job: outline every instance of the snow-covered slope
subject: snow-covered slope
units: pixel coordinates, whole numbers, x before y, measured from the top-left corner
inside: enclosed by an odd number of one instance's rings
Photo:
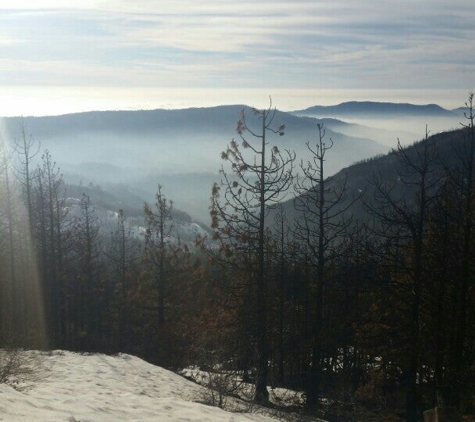
[[[170,221],[166,221],[166,231],[165,242],[174,245],[179,243],[187,245],[190,250],[194,249],[195,240],[197,235],[204,236],[209,234],[199,223],[174,219]],[[92,206],[94,210],[94,214],[97,219],[97,224],[102,235],[107,236],[116,231],[118,227],[118,212],[107,209],[92,202]],[[126,217],[125,226],[127,235],[143,242],[146,229],[146,224],[144,216]],[[82,214],[81,207],[81,198],[69,197],[65,201],[67,216],[72,222],[75,219],[80,219]]]
[[[170,422],[178,421],[239,422],[268,422],[276,420],[259,414],[232,413],[196,402],[202,395],[203,388],[174,373],[129,355],[110,356],[102,355],[83,355],[70,352],[56,351],[49,354],[36,353],[42,362],[42,372],[32,388],[19,392],[4,384],[0,384],[0,421],[71,422],[163,421]]]

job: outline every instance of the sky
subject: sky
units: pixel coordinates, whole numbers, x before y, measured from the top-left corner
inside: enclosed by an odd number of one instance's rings
[[[279,109],[294,109],[319,104],[333,104],[347,100],[373,100],[422,103],[435,102],[447,107],[462,106],[469,91],[475,89],[475,7],[473,0],[379,0],[292,0],[199,0],[18,0],[11,2],[0,0],[0,115],[56,114],[92,109],[178,108],[190,106],[205,106],[229,103],[266,104],[270,95]]]

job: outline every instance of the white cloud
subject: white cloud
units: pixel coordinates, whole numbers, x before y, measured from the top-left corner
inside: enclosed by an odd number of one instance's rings
[[[4,81],[11,77],[18,83],[68,84],[75,80],[80,84],[112,85],[125,84],[140,86],[159,83],[169,86],[230,86],[325,87],[331,84],[347,87],[381,86],[399,88],[420,86],[461,87],[471,82],[461,77],[475,70],[474,20],[475,10],[472,0],[456,0],[449,4],[440,0],[398,1],[383,0],[376,3],[372,0],[295,1],[245,0],[240,2],[228,0],[167,0],[86,0],[65,2],[57,0],[17,0],[13,6],[0,5],[0,57],[4,58],[0,76]]]

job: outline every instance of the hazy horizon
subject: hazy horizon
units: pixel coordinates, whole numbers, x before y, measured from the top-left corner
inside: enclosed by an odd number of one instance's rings
[[[292,111],[318,105],[334,105],[350,101],[365,101],[403,103],[409,103],[418,105],[435,104],[449,110],[463,106],[470,90],[454,89],[340,89],[250,89],[188,88],[184,89],[87,87],[11,87],[0,86],[3,100],[0,104],[0,117],[31,116],[50,116],[92,111],[178,109],[243,104],[259,108],[268,107],[270,96],[274,106],[283,111]]]
[[[335,0],[328,2],[297,0],[223,2],[212,0],[175,2],[159,0],[94,0],[65,2],[58,0],[21,0],[10,4],[0,4],[0,116],[44,116],[97,110],[175,109],[235,104],[244,104],[261,108],[268,106],[269,95],[279,110],[288,111],[319,105],[333,105],[348,101],[406,102],[420,105],[434,103],[448,109],[463,106],[469,91],[474,89],[475,51],[473,22],[475,7],[471,0],[453,0],[450,4],[437,0],[418,3]]]
[[[366,101],[438,105],[449,110],[463,106],[473,85],[475,64],[473,19],[475,11],[472,0],[454,0],[448,7],[446,2],[419,3],[336,0],[332,2],[245,0],[239,2],[138,0],[94,0],[65,2],[58,0],[21,0],[12,4],[0,5],[0,134],[10,140],[16,136],[3,130],[8,126],[6,117],[52,116],[91,111],[174,109],[236,105],[267,108],[271,96],[274,107],[282,111],[295,111],[318,105],[335,105],[350,101]],[[221,163],[219,153],[235,134],[236,114],[210,138],[205,129],[198,130],[196,120],[186,137],[181,134],[154,132],[154,142],[145,136],[97,133],[77,136],[71,127],[54,140],[35,132],[33,123],[28,129],[62,163],[105,161],[125,167],[160,169],[191,168],[181,154],[185,146],[201,143],[200,148],[187,155],[209,169],[218,170]],[[341,146],[345,160],[332,160],[334,171],[354,161],[388,149],[399,138],[408,143],[421,138],[428,124],[432,133],[459,126],[459,122],[423,118],[413,121],[409,118],[393,121],[350,119],[343,120],[375,126],[341,129],[340,135],[354,150]],[[295,134],[293,142],[302,144],[315,136],[313,130]],[[382,149],[356,147],[359,137],[366,143],[376,142]],[[292,127],[288,124],[283,142],[290,142]],[[156,147],[152,155],[148,149],[147,142]]]

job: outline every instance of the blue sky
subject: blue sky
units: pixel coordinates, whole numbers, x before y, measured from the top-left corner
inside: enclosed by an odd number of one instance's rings
[[[467,90],[475,90],[475,2],[471,0],[399,0],[369,0],[293,1],[263,0],[243,1],[219,0],[83,0],[79,1],[49,0],[17,0],[7,5],[0,4],[0,86],[6,98],[16,98],[15,89],[27,99],[29,90],[36,93],[36,100],[41,101],[42,89],[50,88],[60,97],[60,91],[82,90],[87,97],[96,90],[95,99],[100,99],[101,92],[109,97],[132,96],[131,91],[140,92],[146,105],[148,91],[165,90],[180,92],[188,90],[266,90],[271,95],[274,90]]]

